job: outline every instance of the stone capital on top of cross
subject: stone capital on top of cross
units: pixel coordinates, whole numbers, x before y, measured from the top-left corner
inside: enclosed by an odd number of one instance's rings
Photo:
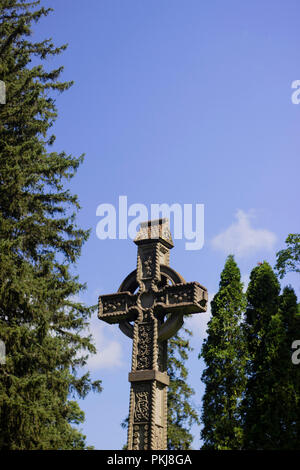
[[[167,218],[161,218],[159,219],[147,221],[140,223],[140,229],[134,241],[137,245],[145,243],[154,242],[160,242],[166,246],[170,249],[174,247],[173,241],[169,227],[169,222]]]

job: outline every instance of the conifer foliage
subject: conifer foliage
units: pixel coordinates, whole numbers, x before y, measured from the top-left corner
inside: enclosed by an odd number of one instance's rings
[[[34,24],[49,14],[50,10],[39,7],[39,1],[29,2],[22,0],[0,0],[0,79],[6,84],[6,104],[0,106],[0,338],[6,345],[6,363],[0,365],[0,449],[70,449],[85,448],[85,437],[71,425],[81,423],[85,417],[73,397],[84,397],[91,389],[101,391],[100,381],[92,382],[88,373],[82,376],[78,376],[78,367],[84,365],[88,354],[95,352],[90,336],[84,333],[92,310],[74,300],[84,287],[70,269],[80,255],[82,245],[88,239],[88,232],[77,227],[75,218],[79,205],[77,197],[64,188],[64,182],[73,177],[83,158],[50,151],[56,137],[49,132],[57,115],[54,94],[68,89],[72,83],[59,81],[63,67],[47,72],[42,64],[44,60],[61,53],[67,46],[55,47],[50,39],[37,42],[31,41],[31,34]],[[31,65],[33,57],[39,65]]]
[[[200,356],[204,359],[206,366],[202,375],[202,379],[205,385],[205,392],[203,398],[202,424],[201,437],[203,441],[203,449],[219,450],[242,449],[243,436],[240,405],[246,382],[245,368],[247,355],[241,322],[245,306],[245,297],[239,269],[232,255],[227,258],[222,274],[218,291],[211,303],[211,319],[208,324],[207,337],[204,342]]]
[[[293,340],[299,335],[299,321],[297,317],[297,298],[292,288],[286,287],[280,296],[280,285],[270,265],[266,261],[252,270],[247,291],[247,307],[245,321],[245,327],[249,356],[247,367],[248,380],[243,405],[244,427],[244,448],[259,450],[290,450],[299,448],[299,426],[300,394],[299,369],[291,361],[292,350],[291,348]]]
[[[279,277],[282,278],[286,275],[287,272],[295,272],[300,273],[300,233],[294,234],[289,234],[285,241],[287,246],[286,248],[279,251],[276,255],[276,263],[275,268],[278,273]]]
[[[211,319],[208,325],[207,338],[204,342],[201,355],[207,364],[202,376],[206,388],[203,399],[202,428],[203,449],[287,450],[299,450],[300,434],[300,367],[292,361],[293,350],[292,346],[295,340],[299,339],[300,320],[295,292],[289,285],[281,291],[280,283],[268,262],[261,263],[252,270],[246,296],[243,294],[239,270],[232,256],[229,256],[222,273],[219,290],[211,303]],[[290,250],[283,260],[288,260],[291,255]]]

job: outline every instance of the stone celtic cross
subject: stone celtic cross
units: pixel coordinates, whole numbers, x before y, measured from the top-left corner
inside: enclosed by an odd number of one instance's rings
[[[174,247],[167,219],[159,219],[142,223],[139,231],[134,242],[138,245],[137,269],[127,276],[116,293],[99,297],[99,307],[98,318],[108,323],[118,323],[122,332],[133,339],[132,358],[132,365],[128,380],[131,382],[128,431],[128,450],[158,450],[167,448],[167,387],[169,383],[169,378],[167,374],[167,340],[174,335],[183,324],[183,315],[206,311],[207,299],[207,290],[197,282],[186,283],[180,275],[169,267],[169,250]]]

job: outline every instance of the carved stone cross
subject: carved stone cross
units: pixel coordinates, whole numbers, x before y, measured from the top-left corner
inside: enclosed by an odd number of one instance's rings
[[[169,383],[169,378],[167,374],[167,340],[176,333],[183,323],[183,315],[206,311],[207,299],[207,290],[197,282],[186,283],[180,275],[169,267],[169,250],[174,246],[170,232],[167,218],[142,223],[139,231],[134,241],[138,246],[137,269],[127,276],[121,285],[117,293],[99,296],[99,309],[98,318],[109,323],[118,323],[122,332],[133,339],[132,364],[129,380],[131,382],[128,431],[128,450],[158,450],[167,448],[167,387]]]

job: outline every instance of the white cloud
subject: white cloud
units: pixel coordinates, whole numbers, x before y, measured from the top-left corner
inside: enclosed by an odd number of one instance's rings
[[[96,354],[89,357],[86,367],[90,370],[96,370],[106,368],[118,367],[123,365],[122,359],[122,348],[120,343],[116,337],[112,339],[116,335],[112,325],[103,324],[96,316],[91,321],[89,329],[89,333],[92,333],[93,339],[97,350]]]
[[[265,229],[256,229],[250,226],[250,218],[253,217],[253,211],[247,214],[242,210],[238,210],[236,214],[236,221],[225,230],[213,238],[211,244],[214,249],[222,251],[226,254],[234,254],[241,257],[252,254],[260,250],[272,250],[276,241],[276,235],[272,232]]]

